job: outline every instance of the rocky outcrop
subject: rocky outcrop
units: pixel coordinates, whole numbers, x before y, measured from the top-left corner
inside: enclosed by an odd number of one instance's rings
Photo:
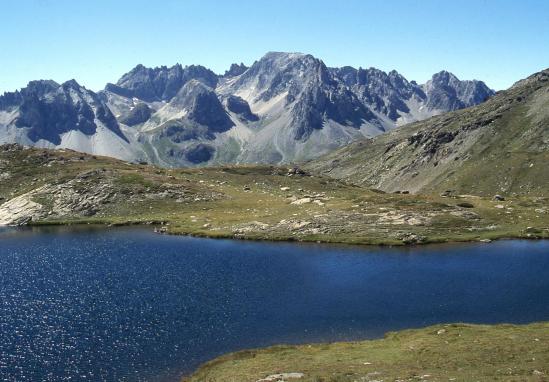
[[[204,144],[199,144],[190,148],[185,154],[186,158],[192,163],[197,164],[209,161],[213,156],[215,152],[215,148],[211,146]]]
[[[282,373],[270,375],[264,378],[258,380],[255,382],[283,382],[292,379],[300,379],[304,377],[304,373],[296,372],[285,372],[287,373]]]
[[[229,95],[225,100],[225,105],[228,110],[238,115],[242,119],[246,121],[254,122],[259,120],[258,116],[252,113],[249,104],[245,100],[240,97],[233,95]]]
[[[23,225],[46,219],[73,219],[81,217],[100,216],[109,210],[111,205],[123,203],[137,203],[148,201],[169,200],[179,202],[189,202],[199,200],[207,201],[223,197],[217,192],[204,193],[197,193],[180,184],[166,183],[156,184],[151,187],[138,182],[134,184],[125,182],[116,171],[104,169],[96,169],[83,172],[77,175],[72,179],[66,180],[61,183],[47,184],[0,204],[0,225]]]
[[[151,108],[147,104],[143,103],[139,103],[125,116],[120,118],[120,122],[129,126],[133,126],[141,124],[147,121],[151,117],[152,113]]]
[[[45,215],[43,206],[42,205],[31,200],[32,196],[32,192],[31,194],[24,194],[14,198],[0,205],[0,225],[24,225],[33,220],[37,220]]]
[[[213,89],[196,80],[191,80],[180,90],[170,103],[172,107],[180,108],[186,111],[186,118],[199,124],[207,127],[210,132],[221,132],[226,131],[231,128],[234,124],[228,116],[224,108]]]

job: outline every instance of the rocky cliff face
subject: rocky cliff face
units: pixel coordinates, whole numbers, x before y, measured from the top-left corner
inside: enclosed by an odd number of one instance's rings
[[[443,112],[471,106],[482,102],[494,93],[480,81],[461,81],[448,72],[437,73],[425,86],[409,81],[395,71],[387,73],[377,69],[329,68],[318,58],[300,53],[270,52],[249,67],[243,64],[234,64],[222,77],[199,65],[148,68],[140,64],[97,95],[72,81],[59,85],[52,81],[32,81],[27,88],[0,97],[0,142],[14,142],[51,147],[67,147],[88,152],[105,154],[125,159],[145,160],[164,166],[177,166],[224,163],[285,163],[312,159],[358,139],[379,135],[406,123],[424,119]]]

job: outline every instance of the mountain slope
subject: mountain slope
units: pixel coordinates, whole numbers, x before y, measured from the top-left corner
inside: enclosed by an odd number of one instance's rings
[[[370,140],[357,142],[308,164],[309,169],[338,178],[388,191],[435,192],[448,192],[486,195],[503,193],[508,195],[525,194],[549,196],[549,174],[547,167],[549,156],[549,70],[545,70],[518,82],[506,91],[500,92],[483,104],[470,108],[446,114],[406,126]]]

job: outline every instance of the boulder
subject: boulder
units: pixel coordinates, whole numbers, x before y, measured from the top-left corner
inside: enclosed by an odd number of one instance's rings
[[[300,199],[299,199],[292,202],[289,204],[296,205],[300,205],[310,203],[312,202],[312,199],[308,197]]]

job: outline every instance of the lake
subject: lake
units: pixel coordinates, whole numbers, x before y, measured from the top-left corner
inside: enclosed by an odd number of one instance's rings
[[[157,235],[148,228],[51,228],[0,229],[0,376],[2,381],[176,381],[202,362],[229,351],[275,344],[375,338],[387,331],[446,322],[494,323],[503,322],[524,323],[549,319],[549,241],[503,241],[487,244],[479,243],[396,248],[337,246],[311,244],[247,242]]]

